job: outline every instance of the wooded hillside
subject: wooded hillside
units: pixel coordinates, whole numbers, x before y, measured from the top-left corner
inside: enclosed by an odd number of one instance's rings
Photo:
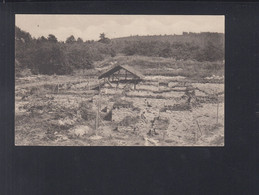
[[[25,69],[29,71],[33,74],[69,74],[78,69],[90,69],[94,68],[95,62],[101,61],[107,58],[115,57],[116,55],[131,56],[135,55],[140,56],[156,57],[171,58],[175,60],[190,60],[202,62],[207,61],[220,61],[224,60],[224,34],[216,33],[183,33],[183,35],[140,36],[135,36],[112,39],[107,38],[104,33],[100,34],[100,40],[96,41],[89,40],[84,41],[80,38],[76,39],[72,34],[65,42],[58,41],[55,35],[50,34],[48,37],[33,38],[30,34],[17,27],[15,29],[15,61],[16,75],[19,76],[20,72]]]

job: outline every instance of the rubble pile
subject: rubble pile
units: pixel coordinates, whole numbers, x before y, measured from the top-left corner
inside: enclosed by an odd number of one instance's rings
[[[183,104],[177,104],[171,105],[167,105],[159,110],[161,111],[159,112],[174,111],[187,111],[191,110],[191,106],[189,104],[185,103]]]
[[[163,118],[159,117],[159,118],[155,120],[154,125],[155,129],[158,130],[167,130],[169,126],[170,122],[171,121],[167,118]]]
[[[87,101],[82,101],[81,103],[80,101],[79,108],[80,114],[82,119],[87,120],[94,120],[96,117],[96,111],[93,110],[93,106],[91,102]]]
[[[113,109],[128,108],[132,108],[133,106],[133,102],[125,100],[121,100],[116,102],[115,102],[113,106]]]
[[[115,122],[119,122],[123,120],[124,118],[128,116],[130,117],[134,117],[136,116],[136,112],[135,112],[131,109],[126,108],[122,108],[120,109],[115,109],[113,110],[113,114],[112,118]]]
[[[138,83],[137,90],[130,90],[123,93],[122,84],[117,88],[103,88],[102,92],[89,90],[87,80],[77,78],[73,80],[63,79],[59,78],[59,82],[46,80],[40,83],[26,83],[17,88],[15,96],[16,100],[15,106],[16,118],[16,143],[22,144],[27,143],[56,145],[54,144],[65,145],[154,145],[164,146],[173,145],[194,145],[211,143],[211,145],[221,145],[224,141],[224,98],[224,86],[219,84],[212,83],[208,84],[183,81],[172,81],[172,77],[169,77],[167,82],[158,78],[157,80]],[[220,126],[215,126],[214,124],[223,124]],[[98,115],[100,120],[96,123]]]
[[[133,117],[135,116],[125,116],[121,122],[118,124],[121,126],[130,126],[136,124],[139,120],[139,116]]]

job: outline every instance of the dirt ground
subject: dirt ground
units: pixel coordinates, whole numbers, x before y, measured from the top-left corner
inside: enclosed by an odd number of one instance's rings
[[[208,82],[190,81],[183,77],[155,77],[151,77],[137,85],[136,91],[131,88],[126,90],[121,86],[116,89],[110,86],[104,86],[100,93],[95,90],[89,88],[98,81],[94,78],[69,76],[36,76],[38,77],[17,78],[15,92],[15,145],[62,146],[224,146],[224,86],[223,82],[213,82],[211,78]],[[169,84],[159,86],[159,82]],[[193,92],[190,96],[190,91]]]

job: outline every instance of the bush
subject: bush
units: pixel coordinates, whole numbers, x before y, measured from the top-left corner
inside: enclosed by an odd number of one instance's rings
[[[30,69],[27,68],[20,71],[21,72],[16,72],[16,76],[19,77],[27,77],[32,75],[32,73]]]
[[[47,74],[47,75],[58,74],[68,74],[72,72],[72,71],[71,67],[69,67],[64,53],[62,49],[58,44],[52,43],[46,43],[41,45],[34,51],[33,56],[33,61],[35,65],[34,69],[34,73]]]
[[[81,44],[76,43],[76,44],[71,45],[67,47],[67,50],[66,55],[67,61],[70,67],[75,70],[76,69],[88,69],[93,68],[93,63],[92,61],[90,52],[85,48],[80,45]]]
[[[85,120],[92,120],[96,118],[96,114],[93,110],[92,108],[92,104],[88,101],[82,101],[81,103],[80,101],[79,108],[81,114],[81,118]]]
[[[185,60],[189,59],[201,61],[212,61],[223,60],[224,56],[224,47],[216,42],[215,43],[210,41],[209,40],[203,48],[202,48],[198,45],[194,43],[190,43],[188,42],[184,43],[180,42],[176,42],[171,44],[169,42],[155,41],[145,42],[147,41],[135,41],[133,42],[128,42],[122,51],[124,54],[129,56],[134,55],[150,56],[159,57],[163,57],[168,58],[172,57],[178,60]]]
[[[139,120],[139,116],[133,117],[129,116],[125,116],[121,122],[119,124],[122,126],[128,126],[136,124]]]
[[[116,53],[114,49],[111,49],[110,55],[112,56],[110,57],[115,57],[116,55]]]

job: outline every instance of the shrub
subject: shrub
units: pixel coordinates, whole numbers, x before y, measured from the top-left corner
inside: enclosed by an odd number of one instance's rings
[[[92,104],[88,101],[82,101],[81,103],[80,101],[79,108],[81,116],[82,119],[87,120],[92,120],[96,118],[96,113],[94,112],[92,108]]]
[[[53,74],[68,74],[72,72],[72,68],[68,66],[66,58],[64,53],[62,49],[58,44],[52,43],[45,43],[41,45],[33,52],[33,59],[32,59],[35,65],[33,70],[35,74],[36,73],[52,75]]]

